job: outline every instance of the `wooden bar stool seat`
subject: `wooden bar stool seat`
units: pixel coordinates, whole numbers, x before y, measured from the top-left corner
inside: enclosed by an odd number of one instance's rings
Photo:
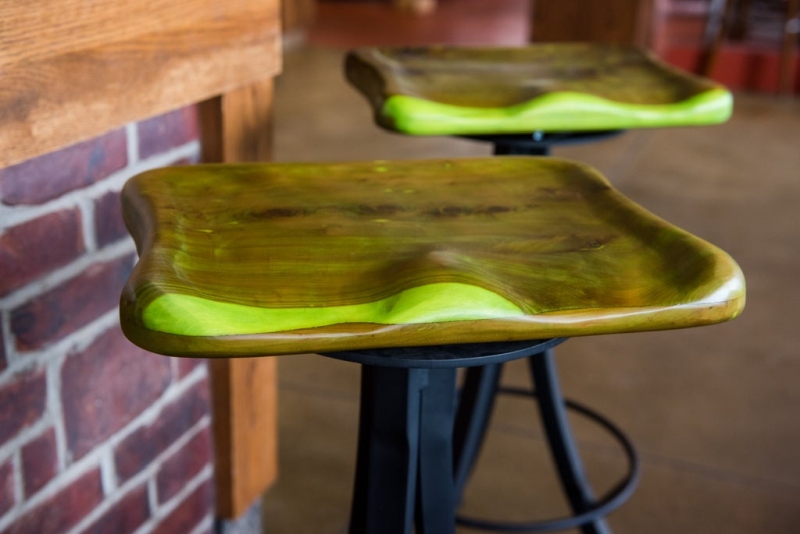
[[[726,253],[646,212],[614,190],[599,173],[583,165],[552,158],[511,157],[457,160],[323,164],[253,164],[174,167],[146,172],[128,181],[123,191],[124,218],[141,256],[122,293],[120,312],[124,332],[135,344],[159,354],[208,358],[247,357],[314,352],[363,364],[360,439],[351,532],[410,532],[415,521],[419,532],[454,533],[459,445],[455,447],[455,367],[491,365],[547,352],[564,337],[700,326],[734,318],[743,308],[745,291],[741,270]]]
[[[732,96],[726,88],[710,80],[681,71],[661,62],[645,50],[633,46],[590,43],[550,43],[514,48],[413,47],[399,48],[361,48],[349,53],[344,64],[347,78],[370,102],[376,123],[385,129],[409,135],[454,135],[475,137],[494,142],[498,154],[522,153],[543,155],[552,145],[593,140],[623,129],[717,124],[728,119],[732,111]]]

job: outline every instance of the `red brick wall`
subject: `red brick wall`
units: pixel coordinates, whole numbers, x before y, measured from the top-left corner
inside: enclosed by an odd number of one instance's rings
[[[120,290],[135,260],[135,250],[120,218],[119,192],[126,179],[146,169],[197,160],[199,152],[196,111],[191,107],[125,127],[90,140],[0,171],[0,533],[99,533],[158,532],[198,534],[211,532],[213,518],[210,413],[207,369],[203,362],[173,359],[143,352],[128,342],[119,329],[117,306]]]

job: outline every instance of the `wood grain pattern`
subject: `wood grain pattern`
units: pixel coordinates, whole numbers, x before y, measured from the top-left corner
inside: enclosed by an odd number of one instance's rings
[[[500,47],[494,48],[447,47],[362,48],[350,53],[348,67],[354,70],[357,62],[364,62],[378,71],[385,95],[404,94],[457,106],[504,107],[520,104],[547,93],[571,91],[590,94],[616,102],[653,105],[670,104],[721,86],[713,81],[693,76],[659,62],[651,55],[638,47],[572,43],[562,44],[544,44],[513,48]]]
[[[3,83],[0,87],[0,166],[5,166],[95,136],[108,129],[211,97],[274,75],[280,70],[280,47],[279,20],[276,2],[239,2],[224,10],[218,2],[199,2],[197,11],[180,19],[178,15],[190,9],[187,2],[158,2],[151,8],[149,3],[128,1],[121,4],[107,3],[67,2],[67,14],[75,14],[74,20],[65,16],[62,24],[49,25],[55,15],[27,16],[21,2],[5,2],[6,17],[0,37]],[[169,27],[157,14],[162,12],[174,17]],[[40,36],[24,34],[16,26],[17,21],[27,32],[40,31]],[[129,16],[132,29],[115,17]],[[96,33],[83,27],[94,28],[93,23],[97,23]],[[82,3],[86,12],[77,13]],[[60,15],[64,9],[54,8]]]
[[[690,75],[663,63],[647,52],[634,46],[584,43],[554,43],[512,48],[429,47],[363,48],[347,54],[346,74],[349,81],[365,95],[373,106],[376,121],[385,128],[416,135],[490,134],[541,131],[578,131],[718,123],[727,119],[732,111],[732,97],[724,87],[709,80]]]
[[[274,83],[272,79],[265,79],[200,103],[198,109],[201,131],[202,160],[207,163],[218,162],[245,162],[268,161],[272,158],[272,110]]]
[[[316,0],[283,0],[281,5],[282,27],[284,34],[306,30],[311,26],[316,16]]]
[[[215,450],[216,512],[218,517],[235,518],[245,512],[277,478],[277,361],[273,358],[222,359],[211,362],[211,377]],[[266,79],[205,101],[198,105],[203,162],[230,162],[265,161],[271,158],[272,140],[273,79]]]
[[[168,32],[178,29],[203,26],[216,19],[231,18],[245,19],[252,16],[261,17],[265,13],[277,13],[277,2],[273,0],[147,0],[117,0],[110,2],[79,0],[38,0],[34,3],[15,0],[0,2],[0,45],[0,67],[25,61],[37,61],[104,46],[110,43],[128,41],[144,35]]]
[[[733,318],[744,304],[743,278],[736,264],[723,252],[649,214],[620,195],[594,170],[558,159],[494,158],[481,160],[176,168],[148,173],[132,180],[124,191],[126,219],[143,254],[123,295],[122,312],[126,332],[133,341],[155,352],[205,356],[328,351],[336,349],[536,338],[684,327]],[[177,304],[163,309],[165,300]]]
[[[220,518],[236,518],[243,514],[269,487],[276,479],[278,471],[277,444],[277,358],[272,358],[215,359],[210,364],[213,410],[213,427],[215,452],[216,516]]]
[[[652,33],[653,0],[605,0],[601,2],[594,2],[582,0],[534,0],[532,9],[531,38],[532,42],[593,42],[600,43],[633,44],[649,47]]]

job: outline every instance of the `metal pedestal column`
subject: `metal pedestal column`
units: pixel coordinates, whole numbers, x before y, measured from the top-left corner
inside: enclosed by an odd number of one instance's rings
[[[350,527],[350,534],[410,534],[415,527],[417,534],[454,534],[456,522],[491,530],[540,532],[574,527],[596,522],[627,499],[635,486],[638,470],[634,451],[624,435],[599,415],[574,403],[566,403],[569,408],[578,410],[606,427],[624,446],[632,465],[631,474],[609,493],[575,516],[553,521],[519,524],[497,523],[456,517],[457,502],[481,445],[497,392],[501,366],[505,362],[524,358],[545,359],[546,369],[553,364],[551,349],[565,340],[560,339],[443,345],[434,347],[402,347],[328,353],[324,356],[362,364],[361,406],[356,479]],[[556,381],[556,387],[542,386],[553,398],[544,402],[546,411],[555,411],[554,421],[563,421],[564,402],[557,388],[557,379],[553,368],[545,374],[534,369],[537,383]],[[468,367],[466,383],[461,393],[456,414],[456,371],[457,367]],[[572,440],[567,425],[548,426],[548,433],[567,433],[558,437],[557,448]],[[573,471],[581,474],[579,459],[568,459]],[[537,395],[530,391],[511,391],[531,397]],[[592,501],[588,485],[582,494]],[[575,484],[586,484],[580,478]]]
[[[361,406],[355,487],[349,534],[410,534],[414,525],[418,534],[455,534],[455,497],[452,466],[452,435],[455,407],[455,369],[413,369],[381,367],[364,365],[362,369]]]

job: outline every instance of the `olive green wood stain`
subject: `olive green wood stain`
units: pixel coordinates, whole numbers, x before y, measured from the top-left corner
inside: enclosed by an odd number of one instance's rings
[[[415,135],[450,135],[577,131],[713,124],[726,121],[732,113],[732,96],[724,87],[709,80],[688,74],[660,62],[647,52],[631,46],[581,43],[553,43],[514,48],[468,48],[446,47],[402,48],[363,48],[351,52],[346,59],[346,76],[371,102],[377,123],[388,129]]]
[[[240,356],[372,347],[518,339],[685,327],[722,321],[738,315],[744,304],[744,281],[738,266],[722,251],[658,219],[619,194],[597,172],[585,166],[553,158],[505,157],[414,162],[372,162],[337,164],[255,164],[176,167],[151,171],[131,179],[123,191],[124,217],[142,255],[123,293],[121,308],[123,327],[132,340],[151,351],[177,355]]]

